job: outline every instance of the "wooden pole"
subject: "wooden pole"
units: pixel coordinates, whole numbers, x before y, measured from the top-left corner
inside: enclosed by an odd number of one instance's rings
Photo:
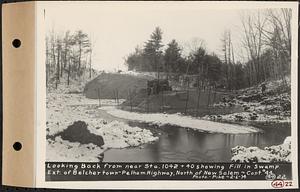
[[[200,115],[199,114],[199,108],[201,93],[201,89],[199,83],[198,85],[198,92],[197,103],[196,116]]]
[[[116,97],[115,90],[113,90],[113,97],[116,105],[116,102],[117,104]]]
[[[211,89],[211,85],[209,88],[208,99],[207,107],[208,106],[210,105],[210,99]]]
[[[213,103],[212,101],[213,105],[215,103],[216,95],[216,88],[214,86],[214,90]]]
[[[132,103],[131,90],[129,89],[128,91],[130,103],[130,111],[132,111]]]
[[[185,106],[185,115],[187,112],[188,103],[189,97],[189,79],[187,79],[187,88],[186,93],[187,91],[187,96]]]
[[[99,86],[97,91],[98,93],[99,107],[101,107],[101,103],[100,94],[100,88]]]
[[[161,92],[162,96],[162,101],[161,112],[164,112],[164,93],[163,88]]]
[[[118,89],[116,89],[116,93],[117,105],[119,105],[119,100],[118,93]]]
[[[149,101],[150,103],[149,99],[149,95],[147,93],[147,113],[149,113]]]

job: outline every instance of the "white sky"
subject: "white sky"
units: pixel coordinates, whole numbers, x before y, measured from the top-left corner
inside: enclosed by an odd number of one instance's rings
[[[163,30],[163,43],[166,45],[170,40],[175,39],[182,45],[190,41],[194,38],[199,38],[205,40],[207,48],[209,52],[221,53],[221,41],[222,35],[225,29],[231,29],[232,37],[236,54],[240,54],[240,48],[236,42],[240,38],[241,22],[239,16],[242,10],[237,9],[233,9],[227,6],[225,10],[221,7],[215,8],[216,6],[208,8],[198,2],[54,2],[56,3],[48,2],[43,5],[46,15],[45,19],[46,31],[52,30],[63,33],[67,30],[75,31],[80,29],[91,35],[94,46],[92,59],[94,68],[101,70],[105,70],[126,69],[124,62],[124,57],[131,53],[137,45],[143,45],[149,38],[155,27],[158,26]]]

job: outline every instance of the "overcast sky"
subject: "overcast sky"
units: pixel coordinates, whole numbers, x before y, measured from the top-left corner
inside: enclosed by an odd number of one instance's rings
[[[148,39],[156,26],[159,26],[163,32],[163,42],[165,45],[173,39],[175,39],[183,46],[194,38],[199,38],[205,40],[208,52],[214,52],[220,55],[222,33],[227,29],[231,29],[234,46],[239,55],[241,50],[237,42],[240,37],[241,23],[240,18],[241,10],[228,7],[218,7],[216,10],[216,6],[208,8],[196,2],[133,2],[129,3],[119,2],[59,2],[51,3],[44,3],[46,31],[49,31],[53,29],[59,33],[65,32],[66,30],[75,31],[80,29],[90,35],[94,44],[93,55],[93,67],[97,69],[104,70],[127,69],[124,65],[124,57],[131,53],[137,45],[142,45]]]

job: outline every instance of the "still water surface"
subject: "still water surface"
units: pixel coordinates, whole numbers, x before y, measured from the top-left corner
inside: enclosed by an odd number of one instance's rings
[[[154,135],[159,136],[159,140],[153,143],[143,145],[139,147],[133,147],[122,149],[110,149],[105,152],[103,161],[106,162],[230,162],[231,156],[231,148],[239,145],[247,147],[252,146],[256,146],[262,148],[268,146],[281,144],[286,137],[290,135],[290,124],[277,125],[279,124],[268,125],[264,125],[262,133],[240,134],[230,134],[206,133],[184,128],[169,126],[158,127],[154,128],[146,124],[136,123],[131,122],[131,125],[149,129],[153,132]]]

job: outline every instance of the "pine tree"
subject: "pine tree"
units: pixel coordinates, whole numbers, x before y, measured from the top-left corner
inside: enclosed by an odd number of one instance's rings
[[[162,57],[163,53],[161,49],[162,49],[163,46],[162,41],[162,30],[158,27],[156,27],[154,31],[151,35],[149,40],[146,43],[144,49],[145,58],[147,59],[147,63],[151,66],[149,66],[150,70],[155,71],[157,72],[157,76],[159,80],[159,72],[162,71]]]
[[[175,39],[173,39],[168,45],[168,46],[165,52],[164,59],[165,67],[165,71],[168,73],[172,72],[176,72],[176,73],[180,72],[180,69],[182,69],[183,59],[181,55],[181,49]]]

